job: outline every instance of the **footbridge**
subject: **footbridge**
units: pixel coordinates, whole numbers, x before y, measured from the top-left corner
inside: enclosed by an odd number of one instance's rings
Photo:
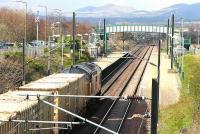
[[[170,34],[172,30],[171,29],[170,27],[168,30],[168,27],[163,25],[143,25],[139,24],[141,25],[137,24],[128,24],[126,25],[107,25],[106,28],[106,33],[111,33],[126,32],[140,32],[161,33]]]

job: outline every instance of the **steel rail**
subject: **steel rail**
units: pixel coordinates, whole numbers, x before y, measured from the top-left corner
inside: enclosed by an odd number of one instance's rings
[[[129,64],[128,62],[120,73],[119,75],[118,73],[118,77],[116,77],[112,83],[108,86],[106,90],[104,90],[102,94],[103,96],[114,83],[115,80],[125,71],[134,59],[131,59]],[[135,54],[141,50],[142,48],[143,47],[139,47],[133,54]]]
[[[121,122],[119,127],[118,128],[117,132],[119,133],[121,130],[123,124],[125,120],[128,115],[128,111],[129,111],[132,104],[134,100],[130,100],[128,106],[124,115]],[[137,93],[137,90],[141,82],[143,76],[146,69],[146,67],[150,58],[153,48],[152,48],[148,57],[148,59],[146,63],[145,62],[145,67],[144,67],[140,78],[137,84],[136,89],[133,94],[133,95]],[[134,108],[135,110],[135,107]]]
[[[101,121],[100,124],[101,126],[103,124],[111,111],[113,108],[115,104],[116,106],[116,104],[119,99],[116,99],[111,105],[110,107]],[[131,79],[131,78],[135,73],[141,62],[142,61],[140,61],[137,66],[133,73],[132,74],[129,79],[126,83],[125,87],[123,87],[121,92],[120,95],[122,94],[124,90],[127,86]],[[143,50],[139,49],[138,49],[137,53],[139,50],[139,54],[137,55],[139,55],[143,52],[145,48],[141,49]],[[98,126],[94,132],[94,134],[98,133],[99,129]],[[127,66],[128,67],[131,63]],[[113,83],[114,85],[114,82]]]
[[[122,59],[123,58],[127,60],[125,60],[121,63],[120,64],[120,65],[119,65],[109,74],[101,81],[103,82],[111,75],[118,69],[122,66],[121,65],[122,65],[127,61],[130,59],[133,59],[133,57],[131,58],[124,57],[119,57]],[[139,49],[135,49],[131,52],[135,51],[134,54],[141,48],[137,48]],[[109,58],[108,56],[107,58]]]

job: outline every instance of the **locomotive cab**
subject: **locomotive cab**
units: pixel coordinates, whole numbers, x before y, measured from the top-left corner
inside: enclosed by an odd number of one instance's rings
[[[97,65],[94,63],[89,62],[85,62],[77,65],[72,66],[68,71],[68,73],[72,73],[85,74],[86,79],[89,81],[90,85],[89,94],[91,95],[95,95],[100,94],[101,88],[101,68]]]

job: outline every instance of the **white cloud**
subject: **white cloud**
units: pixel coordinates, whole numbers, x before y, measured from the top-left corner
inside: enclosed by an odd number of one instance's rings
[[[114,0],[116,1],[112,4],[123,5],[128,5],[127,2],[127,0]]]

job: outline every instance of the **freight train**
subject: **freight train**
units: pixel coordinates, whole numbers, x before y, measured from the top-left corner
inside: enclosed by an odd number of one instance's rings
[[[59,127],[63,127],[63,125],[57,124],[51,125],[47,125],[35,123],[22,123],[12,122],[13,119],[22,120],[26,120],[61,121],[74,121],[74,117],[59,110],[55,108],[45,104],[40,101],[37,101],[37,97],[30,97],[18,96],[18,94],[37,94],[56,95],[85,95],[87,96],[100,94],[102,85],[102,73],[108,72],[112,72],[112,63],[115,62],[121,62],[124,60],[116,58],[110,65],[102,70],[97,64],[89,62],[85,62],[77,65],[74,65],[58,74],[53,74],[49,76],[40,79],[20,87],[17,90],[13,89],[9,90],[15,90],[4,94],[0,95],[0,100],[3,103],[0,103],[0,107],[8,107],[6,108],[0,108],[0,134],[8,134],[6,133],[14,134],[20,134],[24,132],[29,133],[34,133],[33,129],[43,128],[48,127],[48,132],[46,129],[37,131],[41,134],[52,133],[59,133]],[[69,111],[80,115],[83,111],[82,110],[87,105],[88,99],[84,98],[80,98],[58,97],[53,96],[51,97],[42,97],[39,99],[45,100],[55,105],[65,109]],[[12,102],[12,106],[8,105]],[[117,65],[113,64],[115,67]]]
[[[54,126],[35,123],[13,123],[12,120],[32,120],[55,121],[74,121],[74,117],[59,110],[55,108],[45,104],[39,101],[37,101],[37,97],[17,96],[20,94],[27,94],[28,96],[33,94],[44,95],[84,95],[88,96],[91,95],[95,95],[99,93],[101,89],[101,68],[93,63],[82,63],[78,65],[75,65],[61,73],[51,75],[40,79],[20,87],[14,91],[10,91],[7,93],[0,95],[0,111],[0,134],[8,134],[6,133],[15,134],[20,134],[24,132],[29,133],[33,133],[32,129],[43,128],[47,127],[53,130],[40,130],[40,134],[53,133],[58,133],[60,127],[67,127],[60,124],[55,124]],[[89,99],[83,98],[56,97],[50,97],[46,98],[42,97],[40,99],[44,99],[53,104],[74,113],[81,115],[82,111],[86,105]],[[10,102],[13,105],[9,105]]]

